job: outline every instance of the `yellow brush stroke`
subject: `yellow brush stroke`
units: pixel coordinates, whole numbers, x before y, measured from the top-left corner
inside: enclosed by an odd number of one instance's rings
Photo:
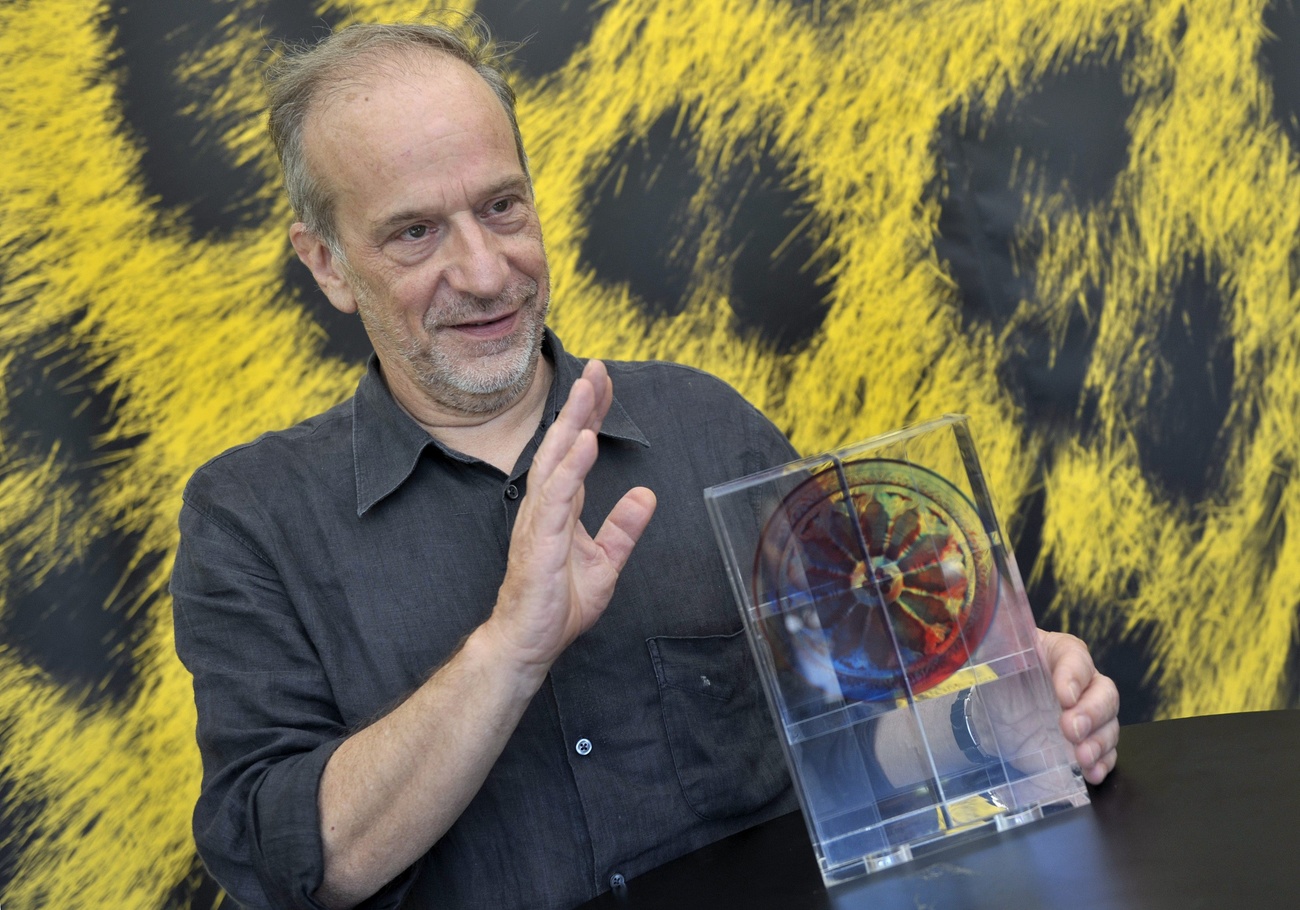
[[[1153,675],[1163,717],[1281,705],[1300,563],[1295,536],[1280,532],[1297,513],[1296,485],[1276,479],[1298,462],[1300,369],[1292,259],[1300,226],[1298,158],[1269,114],[1270,89],[1255,65],[1265,0],[950,0],[792,5],[756,0],[613,0],[563,71],[521,88],[521,120],[533,161],[556,286],[554,324],[574,351],[612,357],[663,357],[696,364],[727,377],[811,453],[948,411],[969,413],[1004,520],[1028,497],[1039,464],[1046,496],[1043,555],[1058,577],[1057,611],[1088,604],[1080,631],[1112,639],[1145,625],[1155,630]],[[320,330],[281,295],[287,214],[258,118],[260,65],[268,53],[255,0],[230,1],[222,27],[182,60],[175,78],[201,88],[194,108],[234,163],[251,163],[265,174],[275,217],[218,240],[195,241],[183,217],[146,198],[137,142],[127,131],[107,69],[106,1],[49,0],[0,4],[0,271],[0,353],[60,325],[73,345],[106,364],[102,381],[121,390],[113,434],[145,441],[105,469],[95,490],[73,488],[62,452],[36,457],[0,436],[0,582],[71,567],[92,541],[114,530],[143,535],[142,553],[171,551],[181,486],[196,465],[227,446],[314,412],[350,393],[359,368],[323,357]],[[1030,426],[995,377],[1006,352],[988,331],[959,335],[957,290],[934,253],[936,132],[945,113],[1024,94],[1062,68],[1113,53],[1117,45],[1132,50],[1123,81],[1134,100],[1131,156],[1111,196],[1080,212],[1048,186],[1025,201],[1044,236],[1035,296],[1017,317],[1059,335],[1081,309],[1100,337],[1086,382],[1097,399],[1100,433],[1086,439],[1050,437]],[[128,702],[93,708],[0,645],[0,768],[21,799],[45,806],[36,826],[18,833],[19,869],[1,899],[6,907],[158,907],[192,862],[189,817],[199,774],[189,682],[173,656],[168,602],[156,600],[134,660],[143,685]],[[804,349],[784,354],[732,330],[723,271],[697,287],[679,316],[648,323],[622,286],[607,286],[580,261],[588,183],[622,142],[643,140],[653,122],[676,109],[695,138],[701,174],[746,167],[759,141],[792,172],[837,261],[824,329]],[[1237,372],[1223,469],[1206,503],[1172,502],[1141,474],[1132,422],[1154,395],[1155,340],[1188,257],[1199,255],[1220,275]],[[319,7],[322,15],[393,19],[419,11],[418,2],[343,2]],[[721,223],[707,191],[692,203],[701,225]],[[1281,536],[1276,566],[1260,564],[1260,541]],[[1101,288],[1105,307],[1089,313],[1085,290]],[[170,563],[165,559],[149,582],[163,592]]]

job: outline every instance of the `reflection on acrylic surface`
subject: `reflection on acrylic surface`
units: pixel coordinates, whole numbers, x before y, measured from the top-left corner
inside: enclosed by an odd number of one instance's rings
[[[867,459],[845,463],[835,460],[788,495],[764,527],[753,571],[754,596],[764,617],[760,627],[776,658],[826,694],[861,701],[896,699],[934,687],[964,665],[990,625],[998,597],[992,546],[972,502],[959,490],[936,473],[909,463],[887,459]]]

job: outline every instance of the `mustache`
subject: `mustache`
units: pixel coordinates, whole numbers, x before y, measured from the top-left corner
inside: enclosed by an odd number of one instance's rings
[[[429,312],[429,320],[436,324],[448,321],[458,321],[471,316],[477,316],[486,313],[502,313],[519,309],[539,292],[539,283],[534,280],[526,280],[507,287],[501,294],[488,298],[484,298],[469,294],[457,294],[442,302],[442,305]]]

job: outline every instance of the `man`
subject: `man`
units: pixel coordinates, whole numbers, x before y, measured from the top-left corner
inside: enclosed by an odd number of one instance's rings
[[[569,907],[664,861],[795,807],[703,507],[702,488],[796,457],[780,433],[725,385],[695,370],[666,364],[580,364],[544,327],[550,288],[542,237],[510,89],[477,44],[436,26],[346,28],[272,74],[270,122],[299,221],[289,231],[295,250],[336,308],[360,316],[376,352],[353,399],[303,424],[230,451],[199,470],[187,488],[173,586],[178,651],[194,676],[205,783],[195,813],[196,841],[212,874],[243,905],[281,907]],[[1089,780],[1100,781],[1115,763],[1117,694],[1075,638],[1044,637],[1068,735]]]

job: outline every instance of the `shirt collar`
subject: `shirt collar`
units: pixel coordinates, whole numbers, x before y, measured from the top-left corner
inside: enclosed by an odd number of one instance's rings
[[[376,355],[372,354],[353,400],[353,445],[357,495],[357,513],[359,517],[398,488],[413,472],[426,447],[432,446],[447,458],[470,463],[479,462],[444,445],[432,437],[399,406],[385,384]],[[572,385],[581,375],[586,362],[567,353],[554,333],[547,327],[542,347],[543,354],[554,365],[554,380],[548,394],[540,425],[541,432],[551,425],[567,398]],[[630,441],[648,447],[649,441],[619,402],[616,387],[615,396],[599,434],[603,437]]]

